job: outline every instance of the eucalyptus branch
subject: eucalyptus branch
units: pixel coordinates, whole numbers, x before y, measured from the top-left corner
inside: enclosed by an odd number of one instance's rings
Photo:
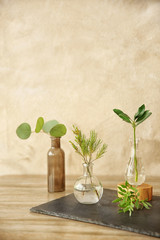
[[[57,137],[61,137],[65,135],[67,131],[67,130],[65,126],[66,125],[60,124],[55,120],[51,120],[46,122],[45,123],[43,117],[39,117],[37,120],[35,130],[31,130],[31,128],[30,124],[26,123],[23,123],[18,126],[16,130],[16,133],[19,138],[24,139],[28,139],[32,133],[43,133],[47,134],[51,136]]]

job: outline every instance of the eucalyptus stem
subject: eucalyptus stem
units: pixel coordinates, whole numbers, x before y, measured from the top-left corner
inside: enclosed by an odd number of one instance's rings
[[[137,163],[136,150],[136,127],[134,121],[133,123],[134,137],[134,158],[135,172],[135,180],[137,183],[138,179],[138,174]]]

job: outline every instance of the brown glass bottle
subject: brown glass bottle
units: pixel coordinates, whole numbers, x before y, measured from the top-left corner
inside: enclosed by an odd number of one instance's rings
[[[51,192],[49,193],[64,191],[65,189],[65,156],[64,152],[60,147],[60,138],[51,137],[51,147],[48,152],[47,154],[48,166],[48,192]]]

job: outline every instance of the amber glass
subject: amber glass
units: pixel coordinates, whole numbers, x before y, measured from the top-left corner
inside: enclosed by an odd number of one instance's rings
[[[60,147],[60,138],[51,137],[51,147],[48,152],[47,156],[48,162],[48,192],[52,193],[53,192],[57,192],[64,191],[65,189],[65,157],[64,152]]]

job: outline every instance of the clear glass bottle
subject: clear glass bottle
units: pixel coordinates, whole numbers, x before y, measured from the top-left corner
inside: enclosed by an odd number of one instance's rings
[[[127,165],[125,176],[125,179],[130,183],[128,184],[139,186],[137,185],[141,185],[145,180],[145,175],[144,166],[143,166],[139,150],[138,146],[139,140],[140,139],[136,139],[136,146],[134,146],[134,142],[133,141],[129,141],[131,142],[131,155],[129,161]],[[135,163],[135,157],[137,161]],[[136,167],[137,169],[137,175],[136,172]],[[137,168],[136,166],[137,164]]]
[[[48,192],[51,192],[49,193],[64,191],[65,189],[65,157],[64,152],[60,147],[60,138],[51,137],[51,147],[48,152],[47,154],[48,166]]]
[[[89,164],[89,165],[84,163],[83,166],[83,176],[82,176],[79,178],[77,180],[74,185],[74,193],[75,197],[78,201],[79,202],[83,204],[94,204],[98,202],[101,198],[103,194],[103,189],[102,185],[99,181],[94,175],[93,177],[93,164]]]

